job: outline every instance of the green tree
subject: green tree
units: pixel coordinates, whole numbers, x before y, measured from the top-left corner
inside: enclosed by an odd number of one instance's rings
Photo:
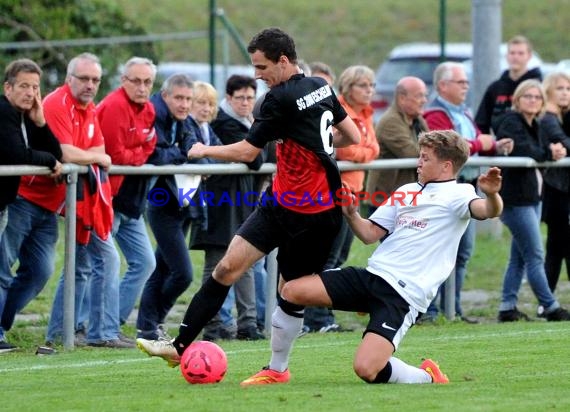
[[[144,29],[134,21],[126,17],[118,6],[99,0],[92,1],[74,0],[35,0],[32,8],[28,2],[9,0],[0,0],[0,43],[34,41],[64,40],[147,34]],[[119,65],[134,55],[143,56],[157,62],[157,52],[153,42],[145,43],[105,44],[78,46],[54,46],[47,43],[40,47],[28,48],[15,48],[4,49],[0,56],[0,63],[4,68],[8,62],[17,58],[26,57],[35,61],[44,69],[43,84],[44,94],[52,90],[64,81],[67,63],[73,56],[86,51],[96,54],[101,58],[104,75],[99,96],[104,96],[116,83],[116,75]]]

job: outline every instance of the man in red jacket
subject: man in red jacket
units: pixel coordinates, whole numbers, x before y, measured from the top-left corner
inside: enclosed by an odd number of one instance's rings
[[[497,153],[501,155],[510,153],[513,148],[513,139],[502,139],[495,142],[493,136],[481,133],[474,121],[465,101],[469,87],[469,81],[462,64],[454,62],[442,62],[434,72],[434,85],[438,93],[425,112],[424,117],[430,130],[442,130],[453,129],[466,139],[469,145],[471,157],[478,154],[490,156]],[[455,313],[462,320],[468,323],[478,323],[478,321],[464,315],[461,307],[460,294],[466,272],[467,264],[472,254],[475,240],[475,224],[472,218],[460,242],[455,267]],[[458,176],[458,181],[476,186],[480,171],[478,167],[463,166]],[[438,309],[434,299],[424,316],[424,320],[434,320],[438,313]],[[442,310],[445,302],[444,290],[442,287],[441,292]]]
[[[121,79],[121,86],[107,95],[97,106],[97,114],[105,141],[105,150],[112,160],[113,164],[120,165],[139,166],[145,163],[154,150],[156,144],[155,127],[155,109],[149,100],[156,74],[156,67],[148,58],[134,57],[125,62]],[[118,301],[121,324],[125,323],[142,291],[144,284],[154,270],[156,263],[154,252],[147,231],[143,215],[150,177],[137,175],[121,176],[110,176],[113,192],[113,206],[115,214],[113,225],[113,235],[125,257],[128,266],[120,284]]]
[[[89,166],[89,174],[81,176],[78,186],[78,205],[77,212],[78,224],[75,279],[75,330],[79,329],[80,313],[87,313],[89,324],[84,337],[82,333],[77,335],[76,343],[115,348],[133,347],[120,339],[118,323],[118,307],[115,301],[104,299],[107,295],[117,293],[120,260],[111,235],[112,211],[109,182],[105,170],[111,166],[111,158],[105,153],[103,136],[96,117],[94,100],[101,82],[102,68],[98,57],[90,53],[83,53],[70,60],[64,84],[46,97],[43,102],[47,122],[62,145],[64,161]],[[46,346],[52,348],[63,332],[63,273],[54,299],[46,336]],[[32,186],[21,186],[20,192],[30,200],[42,203],[51,210],[62,210],[65,195],[65,184],[51,190],[45,199],[36,198],[37,191]],[[86,291],[89,291],[87,307],[81,308]]]

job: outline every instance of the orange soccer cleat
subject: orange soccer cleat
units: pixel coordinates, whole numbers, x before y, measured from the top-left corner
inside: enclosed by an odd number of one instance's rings
[[[269,370],[269,366],[265,367],[259,372],[247,379],[241,382],[241,386],[260,385],[281,383],[285,383],[289,382],[290,378],[290,373],[288,369],[282,372],[270,369]]]
[[[433,383],[442,384],[446,384],[450,382],[446,374],[442,373],[437,363],[430,359],[425,359],[421,364],[420,368],[426,371],[431,377]]]

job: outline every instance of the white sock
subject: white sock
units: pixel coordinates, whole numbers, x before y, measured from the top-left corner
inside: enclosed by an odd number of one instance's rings
[[[401,360],[392,356],[389,360],[392,368],[392,373],[389,379],[388,383],[405,383],[409,384],[424,383],[432,383],[432,379],[430,375],[424,370],[407,364]]]
[[[303,324],[303,317],[296,317],[288,315],[278,306],[272,316],[272,323],[271,344],[272,354],[269,368],[278,371],[283,372],[288,368],[289,356],[291,352],[294,340],[298,335]]]

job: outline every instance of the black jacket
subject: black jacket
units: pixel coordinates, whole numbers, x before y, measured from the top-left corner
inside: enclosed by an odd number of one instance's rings
[[[532,79],[542,80],[542,74],[539,68],[535,68],[528,71],[517,80],[511,80],[508,70],[504,71],[499,79],[489,85],[481,101],[475,117],[475,122],[482,133],[489,133],[493,123],[497,121],[497,117],[502,115],[511,108],[512,96],[517,86],[525,80]]]
[[[570,152],[570,137],[566,134],[565,134],[562,126],[556,114],[548,112],[547,111],[540,120],[540,132],[543,137],[543,141],[548,145],[550,143],[562,143],[569,154]],[[569,193],[570,191],[570,169],[558,167],[545,169],[544,177],[545,183],[559,191]]]
[[[530,126],[520,112],[509,111],[492,125],[498,139],[510,137],[514,142],[514,148],[510,155],[516,157],[529,157],[539,162],[552,160],[551,153],[539,132],[539,124],[535,119]],[[506,206],[528,206],[537,204],[542,199],[538,187],[537,168],[514,168],[510,167],[503,169],[502,187],[500,193]]]
[[[17,165],[21,164],[54,167],[57,160],[61,161],[62,153],[60,144],[47,125],[38,128],[32,120],[26,115],[14,108],[3,94],[0,98],[0,165]],[[20,181],[20,176],[6,176],[0,178],[0,211],[15,199]],[[21,124],[23,116],[28,142],[27,146],[22,132]]]

